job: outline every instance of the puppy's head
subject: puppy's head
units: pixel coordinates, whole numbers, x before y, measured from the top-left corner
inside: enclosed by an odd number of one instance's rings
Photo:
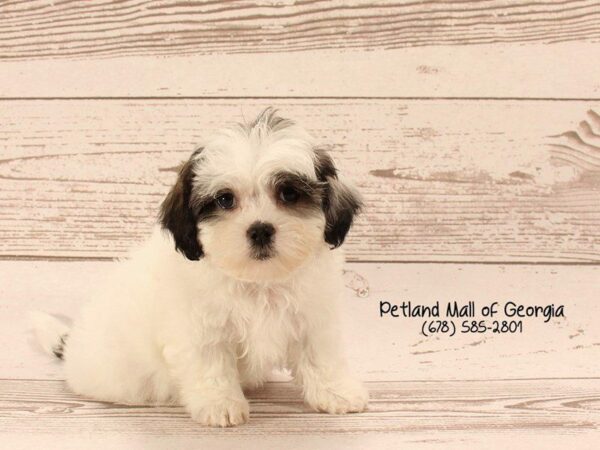
[[[203,257],[229,275],[241,280],[261,282],[275,281],[286,277],[326,245],[333,249],[341,245],[361,204],[357,194],[339,179],[333,161],[324,150],[316,148],[308,134],[290,121],[278,117],[272,109],[267,109],[251,124],[237,126],[220,131],[182,165],[177,181],[162,204],[160,215],[162,226],[173,235],[176,248],[190,260],[198,260]]]

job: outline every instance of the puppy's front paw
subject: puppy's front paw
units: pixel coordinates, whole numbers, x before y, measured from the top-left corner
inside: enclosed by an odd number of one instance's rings
[[[309,405],[316,410],[332,414],[343,414],[363,411],[367,408],[368,400],[368,393],[364,386],[359,382],[353,379],[346,379],[327,383],[322,385],[318,385],[306,390],[306,400]]]
[[[240,425],[247,422],[249,417],[249,404],[245,398],[220,398],[205,402],[200,406],[195,407],[191,411],[192,418],[196,421],[204,425],[216,427],[227,427]]]

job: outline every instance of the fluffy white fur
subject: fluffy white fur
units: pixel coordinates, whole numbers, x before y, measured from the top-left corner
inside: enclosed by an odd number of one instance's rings
[[[109,284],[100,287],[70,329],[50,316],[36,315],[35,328],[45,349],[55,353],[65,334],[64,358],[67,383],[74,392],[99,400],[132,404],[183,404],[194,420],[206,425],[227,426],[242,424],[249,419],[249,407],[242,388],[261,385],[273,368],[288,368],[302,386],[306,402],[316,410],[331,413],[359,412],[366,408],[368,396],[364,386],[348,374],[338,341],[336,304],[343,289],[341,281],[343,257],[339,249],[332,250],[323,237],[327,216],[321,212],[292,213],[279,205],[269,190],[270,178],[275,171],[290,170],[316,181],[314,144],[309,136],[296,125],[271,123],[274,116],[269,112],[250,128],[236,127],[219,132],[204,146],[194,170],[194,195],[216,194],[223,186],[235,192],[237,207],[216,219],[198,222],[198,237],[205,255],[195,262],[176,251],[174,239],[169,231],[157,227],[149,241],[116,266]],[[246,230],[256,220],[267,221],[275,225],[274,257],[264,260],[250,258]]]

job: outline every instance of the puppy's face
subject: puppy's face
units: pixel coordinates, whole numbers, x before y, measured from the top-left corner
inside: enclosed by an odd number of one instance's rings
[[[226,129],[218,133],[201,149],[196,151],[182,167],[177,182],[162,205],[161,222],[174,236],[176,246],[188,259],[197,260],[202,257],[232,277],[245,281],[266,282],[284,279],[326,245],[337,247],[342,243],[360,204],[356,194],[338,180],[333,162],[326,153],[315,148],[309,135],[289,121],[277,117],[272,110],[266,110],[249,126]]]

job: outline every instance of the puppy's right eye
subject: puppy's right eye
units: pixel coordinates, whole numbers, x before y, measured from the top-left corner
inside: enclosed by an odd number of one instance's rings
[[[229,192],[219,194],[216,199],[216,201],[219,207],[226,210],[232,209],[235,205],[235,198],[233,194]]]

